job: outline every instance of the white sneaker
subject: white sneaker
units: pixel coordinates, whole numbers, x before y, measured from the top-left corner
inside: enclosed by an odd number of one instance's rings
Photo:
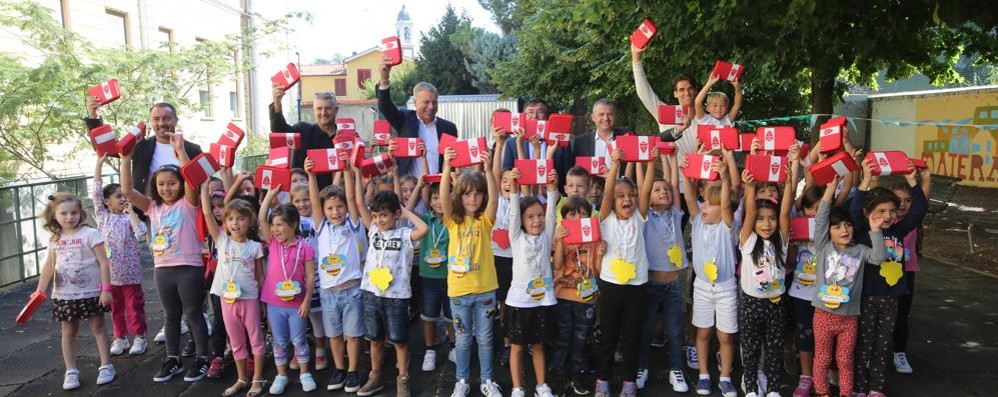
[[[467,397],[470,392],[470,386],[463,379],[456,382],[454,390],[451,397]]]
[[[643,389],[648,379],[649,374],[648,369],[644,368],[640,368],[637,373],[636,381],[635,382],[639,390]]]
[[[125,338],[121,338],[119,339],[117,338],[112,341],[110,348],[110,354],[113,356],[122,355],[125,351],[125,350],[129,349],[129,341]]]
[[[669,381],[673,388],[674,392],[684,393],[689,391],[689,387],[685,379],[683,372],[678,370],[672,370],[669,374]]]
[[[436,351],[430,348],[425,351],[423,362],[422,365],[422,370],[426,372],[433,372],[436,368]]]
[[[456,349],[453,348],[449,350],[448,356],[448,360],[453,363],[456,364]]]
[[[98,374],[96,382],[97,385],[103,385],[111,382],[115,379],[116,375],[113,365],[109,364],[98,367]]]
[[[162,327],[154,337],[153,341],[156,343],[165,343],[166,339],[165,331],[165,327]]]
[[[64,376],[63,390],[71,390],[76,389],[80,387],[79,378],[79,373],[78,369],[68,369]]]
[[[770,392],[766,394],[766,397],[780,397],[782,396],[778,393],[780,392]]]
[[[905,374],[909,374],[913,373],[913,369],[910,365],[906,356],[906,353],[902,352],[895,352],[894,355],[894,365],[897,373]]]
[[[753,392],[745,394],[745,397],[759,397],[757,393]]]
[[[130,355],[140,355],[144,354],[147,348],[147,342],[145,337],[140,336],[136,336],[133,341],[131,348],[129,352]]]
[[[545,383],[546,384],[540,384],[535,387],[535,392],[534,397],[553,397],[552,391],[549,386]]]
[[[501,390],[498,384],[490,380],[484,380],[480,386],[480,390],[483,395],[487,397],[502,397]]]
[[[526,397],[525,390],[521,387],[516,387],[518,388],[513,388],[511,391],[510,397]]]

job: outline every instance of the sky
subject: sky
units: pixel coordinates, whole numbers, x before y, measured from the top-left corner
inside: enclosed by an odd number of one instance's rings
[[[299,48],[302,64],[312,63],[315,58],[329,58],[338,53],[348,57],[355,52],[359,52],[380,44],[382,38],[395,35],[395,24],[398,13],[404,4],[412,22],[415,34],[413,39],[417,48],[420,36],[438,24],[449,2],[459,14],[464,10],[468,13],[474,26],[497,32],[498,28],[491,19],[491,14],[482,7],[477,0],[367,0],[359,1],[337,0],[286,0],[288,11],[309,11],[313,18],[312,25],[296,25],[290,39],[290,44]]]

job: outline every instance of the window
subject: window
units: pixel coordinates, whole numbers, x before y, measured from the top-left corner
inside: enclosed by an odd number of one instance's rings
[[[346,79],[337,79],[335,80],[334,89],[334,94],[337,96],[346,96]]]
[[[359,89],[365,89],[366,81],[371,78],[371,69],[358,69],[357,76],[357,80],[358,78],[357,84]]]
[[[206,90],[199,90],[199,97],[200,103],[202,107],[202,114],[203,118],[212,118],[212,103],[211,98],[210,91]]]
[[[157,32],[153,33],[154,47],[153,49],[162,50],[166,50],[170,52],[174,52],[173,32],[172,30],[164,27],[159,27]]]
[[[62,27],[66,29],[70,29],[70,9],[69,0],[60,0],[60,13]]]
[[[239,100],[237,92],[231,92],[230,90],[229,94],[230,110],[232,119],[241,119],[239,108]]]
[[[122,47],[130,45],[129,34],[128,18],[126,13],[121,12],[110,9],[106,9],[106,23],[107,41],[111,46]]]

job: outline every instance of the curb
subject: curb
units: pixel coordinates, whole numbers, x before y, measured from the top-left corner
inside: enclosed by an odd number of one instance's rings
[[[998,281],[998,275],[993,274],[959,265],[933,256],[926,255],[922,255],[922,256],[936,261],[948,266],[956,268],[994,279]]]

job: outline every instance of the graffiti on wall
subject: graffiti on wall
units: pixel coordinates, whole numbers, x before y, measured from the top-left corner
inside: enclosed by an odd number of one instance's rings
[[[916,99],[916,116],[918,120],[941,120],[954,125],[937,126],[925,125],[919,126],[916,131],[916,157],[926,161],[932,173],[954,177],[962,179],[965,185],[988,187],[998,187],[998,125],[998,93],[986,93],[955,96],[920,98]],[[977,127],[991,124],[991,127]]]

